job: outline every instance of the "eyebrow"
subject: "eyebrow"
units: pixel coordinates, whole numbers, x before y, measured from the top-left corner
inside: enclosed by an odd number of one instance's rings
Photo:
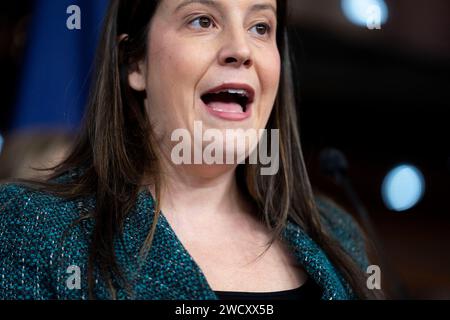
[[[269,10],[273,11],[274,14],[277,15],[277,10],[272,4],[266,3],[259,3],[261,4],[256,4],[252,6],[251,7],[249,11],[252,12],[265,10]]]
[[[183,2],[176,7],[175,12],[177,12],[183,8],[194,3],[198,3],[209,6],[214,7],[216,7],[220,4],[215,1],[211,0],[187,0]]]
[[[194,3],[197,3],[213,7],[218,7],[222,6],[222,4],[216,1],[212,0],[187,0],[179,4],[175,10],[175,12],[177,12],[183,8]],[[252,12],[265,10],[269,10],[273,11],[275,15],[277,14],[277,10],[276,9],[272,4],[266,3],[260,3],[258,4],[252,5],[249,11]]]

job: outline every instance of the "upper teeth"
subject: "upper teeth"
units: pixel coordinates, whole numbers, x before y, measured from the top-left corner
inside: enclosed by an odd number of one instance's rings
[[[248,96],[248,94],[246,90],[240,89],[226,89],[221,91],[222,92],[227,92],[231,94],[238,94],[244,96]]]

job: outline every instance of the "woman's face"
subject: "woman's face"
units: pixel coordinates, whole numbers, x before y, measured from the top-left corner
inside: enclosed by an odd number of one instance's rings
[[[187,129],[194,138],[194,123],[200,120],[203,131],[210,129],[217,129],[224,133],[228,129],[264,129],[271,113],[278,90],[280,75],[280,57],[276,41],[277,16],[276,0],[162,0],[149,26],[147,57],[137,69],[129,75],[129,83],[137,91],[146,91],[146,105],[150,120],[159,138],[164,145],[173,146],[179,142],[171,142],[171,134],[178,129]]]

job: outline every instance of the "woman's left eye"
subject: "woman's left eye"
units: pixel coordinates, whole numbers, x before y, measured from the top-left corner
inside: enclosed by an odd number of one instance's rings
[[[260,23],[256,25],[250,30],[254,30],[257,34],[261,35],[265,35],[269,33],[270,33],[271,29],[269,25],[264,23]]]

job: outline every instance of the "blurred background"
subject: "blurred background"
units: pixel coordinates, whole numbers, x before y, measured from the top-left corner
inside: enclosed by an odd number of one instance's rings
[[[393,298],[416,299],[450,299],[450,202],[450,116],[450,0],[296,0],[291,2],[291,39],[298,70],[296,84],[299,89],[300,126],[307,163],[314,187],[334,199],[362,222],[355,207],[342,186],[324,173],[319,160],[324,148],[336,148],[345,155],[348,165],[347,175],[366,208],[381,244],[380,251],[399,283],[382,274],[382,286]],[[107,0],[18,0],[0,3],[0,62],[2,73],[0,90],[3,101],[0,110],[0,179],[31,176],[30,166],[40,167],[55,163],[62,158],[80,124],[88,90],[95,46]],[[81,30],[69,19],[76,11],[67,10],[73,3],[81,9]]]

